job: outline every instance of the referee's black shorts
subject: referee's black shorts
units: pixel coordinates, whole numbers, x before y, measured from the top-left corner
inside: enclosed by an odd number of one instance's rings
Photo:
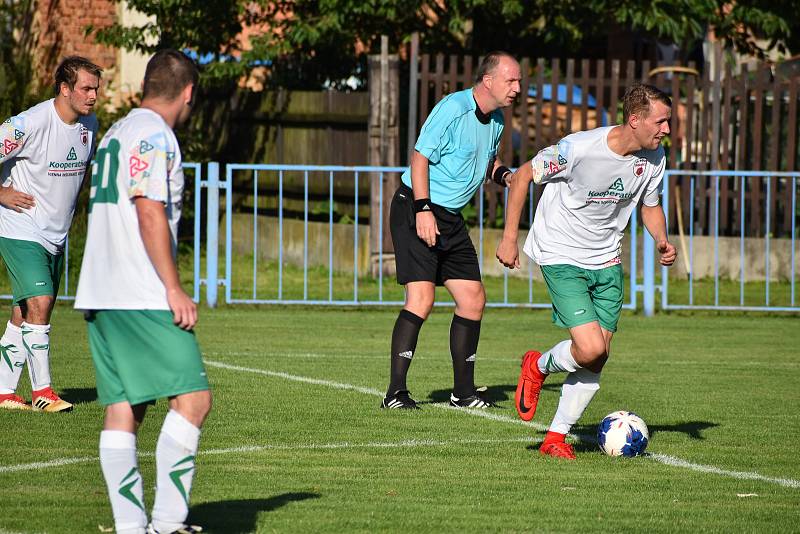
[[[450,279],[481,280],[478,258],[462,216],[437,205],[432,205],[439,233],[435,246],[430,247],[418,237],[415,224],[416,219],[413,206],[413,191],[402,183],[392,199],[390,215],[390,228],[395,251],[397,282],[402,285],[416,281],[429,281],[439,285]]]

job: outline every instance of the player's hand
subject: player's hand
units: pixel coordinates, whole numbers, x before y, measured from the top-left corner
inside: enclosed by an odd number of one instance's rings
[[[18,212],[32,208],[35,204],[33,196],[16,190],[11,186],[5,187],[0,186],[0,205],[8,209],[11,209]]]
[[[516,241],[502,239],[496,251],[496,258],[505,266],[512,269],[520,267],[518,246]]]
[[[436,236],[440,234],[434,214],[429,211],[421,211],[416,214],[416,228],[418,237],[429,247],[435,246],[436,242]]]
[[[174,316],[173,319],[174,324],[185,330],[191,330],[197,322],[197,312],[196,305],[181,287],[167,291],[167,296],[168,304]]]
[[[657,243],[657,249],[660,254],[660,264],[664,266],[671,266],[677,258],[677,250],[675,246],[674,246],[666,240],[662,240]]]

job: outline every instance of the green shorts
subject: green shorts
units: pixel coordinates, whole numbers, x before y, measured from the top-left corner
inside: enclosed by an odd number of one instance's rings
[[[540,266],[551,298],[553,309],[553,322],[560,327],[569,328],[596,321],[606,330],[612,332],[616,332],[623,301],[623,273],[621,264],[596,270],[592,270],[565,264]]]
[[[194,332],[184,330],[173,324],[173,313],[165,310],[102,310],[87,313],[89,343],[96,372],[98,399],[102,406],[126,401],[133,405],[141,404],[161,398],[210,389]]]
[[[57,296],[64,265],[64,254],[53,255],[37,242],[0,237],[0,253],[6,265],[11,283],[14,305],[32,297],[46,295]]]

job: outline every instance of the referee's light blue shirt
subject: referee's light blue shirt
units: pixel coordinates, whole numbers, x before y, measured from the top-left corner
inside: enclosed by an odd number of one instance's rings
[[[488,124],[481,124],[475,113],[477,106],[472,93],[472,87],[446,96],[433,108],[422,128],[414,149],[429,160],[430,201],[458,213],[470,200],[485,178],[490,165],[494,162],[504,126],[503,115],[499,109],[492,112]],[[410,167],[400,177],[405,185],[412,187]]]

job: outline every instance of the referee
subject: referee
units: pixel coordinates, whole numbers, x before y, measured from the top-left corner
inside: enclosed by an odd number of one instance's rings
[[[487,177],[504,186],[511,173],[496,156],[504,125],[501,108],[511,105],[520,92],[520,65],[509,53],[495,51],[486,55],[478,69],[474,87],[447,95],[433,109],[423,125],[412,156],[410,168],[402,174],[402,183],[391,201],[390,226],[395,249],[398,283],[405,286],[405,303],[395,323],[392,336],[390,383],[381,408],[396,409],[417,409],[416,403],[411,397],[406,384],[407,373],[414,355],[421,326],[432,310],[436,285],[444,285],[456,303],[450,330],[450,347],[453,366],[454,384],[449,404],[458,407],[484,408],[494,406],[474,385],[474,368],[485,299],[477,255],[460,212]]]

